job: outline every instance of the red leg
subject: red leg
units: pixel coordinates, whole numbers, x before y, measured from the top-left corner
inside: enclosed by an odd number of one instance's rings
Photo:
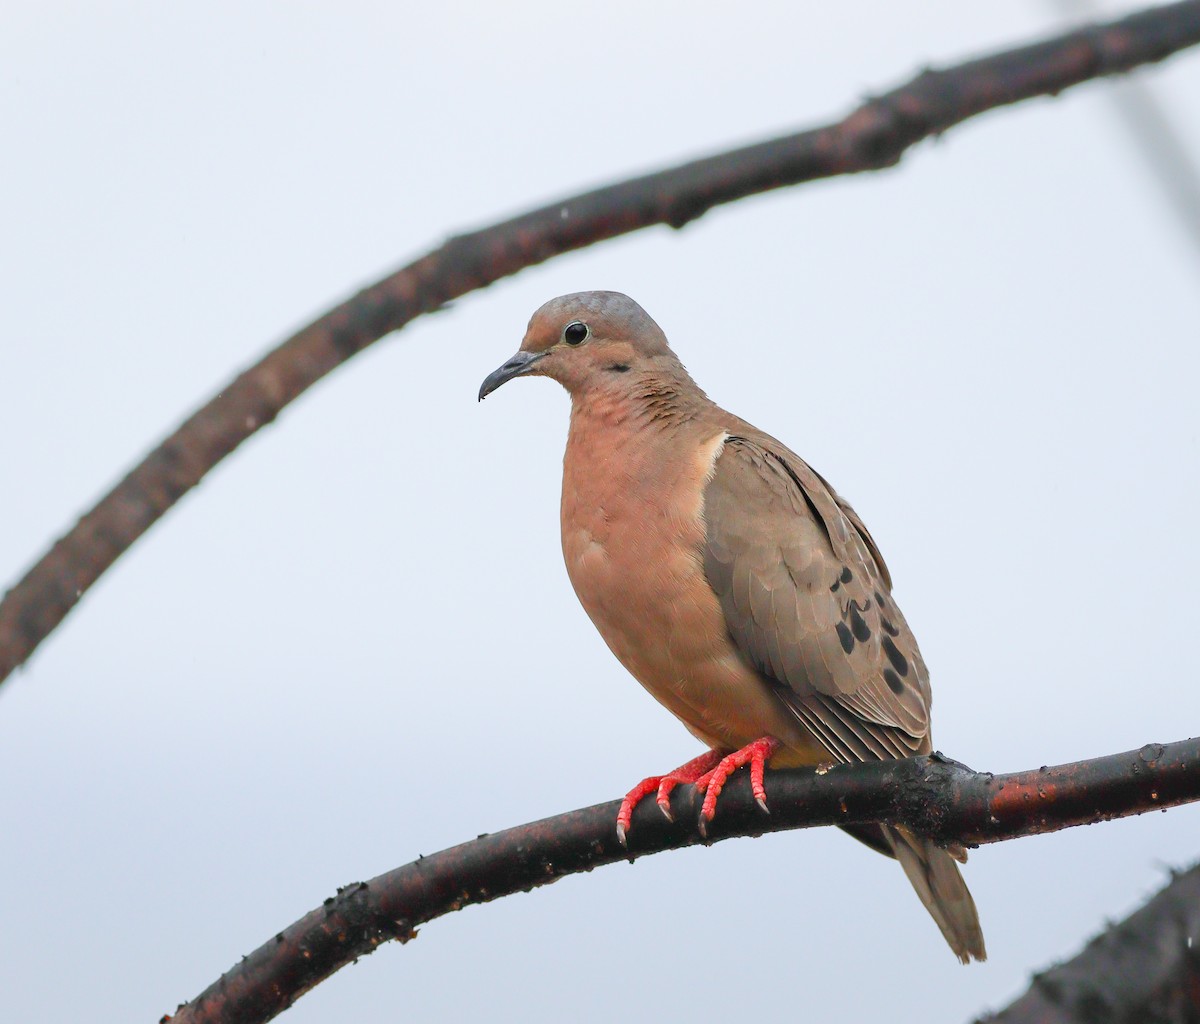
[[[617,821],[617,832],[620,842],[625,845],[627,832],[630,827],[633,810],[644,797],[656,792],[656,802],[667,818],[672,819],[669,800],[670,794],[677,785],[693,783],[707,774],[722,760],[722,754],[718,751],[710,750],[663,776],[654,776],[644,779],[626,795],[619,810]]]
[[[764,770],[766,762],[782,745],[772,737],[765,736],[726,756],[708,773],[695,780],[696,788],[706,794],[701,808],[699,824],[701,833],[704,834],[706,824],[713,819],[719,795],[730,775],[743,765],[750,764],[752,791],[756,801],[762,810],[769,813],[766,801],[764,781]]]

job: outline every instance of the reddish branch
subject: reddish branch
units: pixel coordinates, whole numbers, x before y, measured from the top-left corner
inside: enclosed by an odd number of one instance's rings
[[[619,801],[570,812],[478,839],[421,859],[366,882],[349,885],[240,962],[173,1018],[175,1024],[250,1024],[269,1020],[336,970],[388,940],[414,938],[416,926],[457,909],[547,884],[571,873],[702,842],[695,828],[694,789],[682,786],[673,800],[676,820],[670,823],[650,800],[635,811],[629,849],[619,846],[614,828]],[[769,773],[767,781],[772,814],[765,817],[755,804],[744,772],[723,792],[719,813],[709,828],[709,841],[809,826],[874,822],[904,825],[942,841],[978,845],[1131,815],[1200,799],[1200,740],[1194,739],[1071,764],[999,776],[977,772],[938,756],[833,769],[822,776],[810,771]]]
[[[456,238],[349,299],[294,335],[227,386],[152,452],[43,556],[0,602],[0,681],[7,677],[59,623],[100,575],[210,469],[311,385],[371,343],[453,299],[565,252],[656,224],[681,227],[720,203],[815,179],[894,166],[908,148],[981,112],[1032,97],[1056,94],[1072,85],[1160,60],[1200,41],[1200,0],[1190,0],[1145,11],[1106,25],[1086,28],[1046,41],[1002,52],[941,71],[925,71],[910,82],[864,104],[838,123],[721,154],[570,198],[497,225]]]
[[[1088,1024],[1094,1022],[1141,1024],[1193,1024],[1200,1019],[1200,864],[1177,876],[1156,897],[1125,920],[1107,929],[1073,959],[1035,976],[1028,992],[997,1014],[982,1018],[988,1024]]]

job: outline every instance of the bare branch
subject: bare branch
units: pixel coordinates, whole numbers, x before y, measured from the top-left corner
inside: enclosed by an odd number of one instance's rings
[[[410,940],[418,925],[468,905],[485,902],[606,864],[702,843],[695,827],[694,789],[689,786],[676,791],[672,823],[648,800],[635,812],[629,850],[619,846],[614,827],[619,801],[596,805],[490,835],[421,859],[366,882],[349,885],[244,959],[172,1018],[175,1024],[253,1024],[269,1020],[329,975],[389,939]],[[1160,809],[1200,799],[1200,740],[1193,739],[1070,764],[999,776],[975,772],[940,755],[834,768],[822,775],[809,771],[771,772],[767,779],[772,811],[767,818],[757,809],[744,771],[723,791],[719,814],[709,826],[709,842],[808,826],[876,822],[904,825],[944,842],[988,843]]]
[[[985,1016],[978,1024],[1086,1024],[1097,1021],[1166,1024],[1193,1024],[1200,1016],[1200,864],[1180,874],[1147,904],[1091,941],[1077,957],[1035,976],[1028,992],[997,1014]]]
[[[757,144],[566,199],[514,219],[456,238],[357,294],[297,333],[225,387],[154,450],[37,562],[0,602],[0,682],[24,662],[104,571],[208,471],[315,382],[374,341],[451,300],[562,253],[659,223],[679,228],[715,206],[769,190],[821,178],[894,166],[909,147],[984,111],[1037,96],[1054,95],[1075,84],[1160,60],[1200,41],[1200,0],[1154,8],[1106,25],[1080,29],[1050,40],[1002,52],[941,71],[925,71],[907,84],[866,103],[835,124]]]

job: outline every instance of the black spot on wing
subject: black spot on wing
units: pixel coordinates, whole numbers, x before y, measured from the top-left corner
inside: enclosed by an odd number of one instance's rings
[[[850,631],[844,623],[838,622],[835,627],[839,640],[844,651],[847,655],[851,654],[855,645],[855,641]]]
[[[885,681],[894,694],[899,695],[904,691],[904,684],[900,678],[891,668],[886,668],[883,674]]]
[[[896,646],[893,642],[890,636],[884,636],[882,643],[883,648],[888,658],[895,670],[902,677],[907,677],[909,670],[908,662],[904,655]]]
[[[888,607],[888,600],[880,591],[876,590],[874,596],[877,606],[880,611],[880,623],[884,631],[893,637],[899,636],[900,631],[888,617],[885,613]]]
[[[865,642],[869,640],[871,636],[871,631],[865,620],[862,616],[856,604],[852,602],[850,606],[849,614],[850,626],[855,639],[861,642]]]
[[[844,584],[850,583],[853,579],[853,574],[849,567],[843,567],[840,577],[840,582]]]

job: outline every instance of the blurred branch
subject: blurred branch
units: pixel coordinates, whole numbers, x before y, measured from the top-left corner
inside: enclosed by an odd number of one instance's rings
[[[976,1024],[1087,1024],[1098,1021],[1117,1024],[1193,1024],[1200,1019],[1200,864],[1174,877],[1171,883],[1139,910],[1098,936],[1076,957],[1035,976],[1028,992],[997,1014],[985,1016]]]
[[[1116,85],[1110,93],[1117,112],[1174,213],[1177,224],[1188,236],[1196,251],[1200,255],[1200,170],[1161,102],[1144,82],[1132,78]],[[1069,17],[1093,19],[1101,16],[1099,5],[1093,0],[1051,0],[1051,5]]]
[[[899,88],[867,102],[835,124],[746,147],[566,199],[508,221],[458,237],[355,295],[295,334],[221,390],[154,450],[40,559],[0,602],[0,682],[24,662],[104,571],[208,471],[315,382],[373,342],[451,300],[563,253],[659,223],[680,228],[715,206],[769,190],[826,177],[894,166],[910,146],[985,111],[1037,96],[1054,95],[1075,84],[1160,60],[1200,41],[1200,0],[1189,0],[1144,11],[1106,25],[1084,28],[1050,40],[1001,52],[941,71],[929,70]]]
[[[628,850],[619,845],[615,831],[618,800],[574,811],[478,839],[418,860],[366,882],[349,885],[247,957],[170,1019],[176,1024],[254,1024],[271,1019],[327,976],[391,938],[405,942],[416,936],[415,927],[451,911],[543,885],[599,866],[699,843],[693,786],[678,789],[672,802],[676,821],[667,821],[653,801],[644,801],[635,812]],[[746,773],[740,771],[722,795],[718,816],[708,827],[708,842],[803,827],[878,822],[902,825],[941,841],[973,845],[1044,833],[1200,800],[1200,738],[1069,764],[1000,776],[978,773],[940,755],[833,768],[823,775],[810,771],[772,771],[767,777],[771,814],[765,818],[753,800]]]
[[[1179,227],[1185,232],[1200,255],[1200,171],[1160,104],[1149,89],[1139,82],[1129,81],[1113,94],[1114,103],[1127,129],[1138,145],[1172,209]]]

